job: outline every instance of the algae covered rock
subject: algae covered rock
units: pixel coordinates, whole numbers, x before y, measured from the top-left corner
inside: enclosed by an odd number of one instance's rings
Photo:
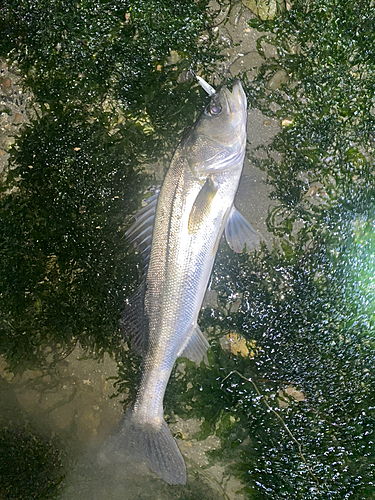
[[[242,3],[254,13],[258,17],[262,20],[272,19],[280,12],[285,8],[285,4],[284,0],[242,0]]]

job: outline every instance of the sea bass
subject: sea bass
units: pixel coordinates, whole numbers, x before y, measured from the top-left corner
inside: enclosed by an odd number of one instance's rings
[[[242,170],[246,145],[247,100],[240,81],[234,83],[232,93],[225,86],[218,92],[200,77],[199,82],[211,96],[210,103],[177,148],[159,194],[149,199],[148,203],[135,217],[136,221],[127,233],[127,238],[139,248],[145,264],[145,279],[132,298],[128,300],[121,319],[121,326],[132,341],[132,348],[143,356],[140,384],[135,400],[122,419],[115,433],[106,440],[101,452],[102,459],[110,461],[123,461],[127,457],[144,463],[169,484],[186,484],[186,467],[178,447],[163,417],[163,398],[174,363],[178,357],[186,357],[198,363],[203,359],[209,346],[197,323],[198,316],[209,280],[220,240],[223,233],[232,249],[238,252],[258,244],[259,236],[233,205]]]

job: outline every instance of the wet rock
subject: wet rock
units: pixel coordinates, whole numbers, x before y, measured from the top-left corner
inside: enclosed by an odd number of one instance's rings
[[[22,122],[22,115],[20,113],[16,113],[14,116],[13,120],[13,124],[18,125]]]
[[[96,411],[90,408],[85,408],[80,410],[79,410],[76,416],[77,422],[76,421],[77,431],[77,436],[80,441],[85,442],[89,441],[92,436],[96,436],[98,433],[98,429],[101,423],[101,419],[98,411]]]
[[[24,371],[22,375],[22,379],[23,381],[32,380],[36,379],[42,376],[43,376],[43,372],[39,370],[30,370],[28,369]]]
[[[26,110],[26,103],[31,97],[29,93],[23,93],[15,82],[19,81],[19,76],[15,67],[9,67],[6,62],[0,59],[0,101],[2,101],[4,106],[0,115],[0,173],[6,168],[8,159],[8,151],[15,140],[14,137],[19,132],[18,128],[21,123],[28,121]]]
[[[282,127],[287,127],[293,124],[293,120],[285,119],[283,119],[282,122]]]
[[[276,59],[278,58],[278,54],[277,49],[273,44],[269,43],[262,43],[263,52],[266,59],[274,58]]]
[[[259,351],[259,347],[257,347],[255,340],[248,341],[233,331],[223,337],[220,341],[221,347],[230,354],[239,355],[252,358],[256,356]]]
[[[167,58],[167,63],[173,65],[178,63],[181,59],[177,51],[173,50],[170,50],[170,54]]]
[[[194,77],[190,70],[184,70],[179,74],[178,79],[178,83],[183,83],[189,81],[193,81],[194,79]]]
[[[69,362],[65,360],[61,360],[56,366],[56,369],[60,375],[61,376],[69,376]]]
[[[229,24],[234,27],[238,27],[237,26],[241,18],[242,12],[242,5],[240,2],[236,4],[231,8],[229,20]]]
[[[0,356],[0,378],[2,378],[8,382],[10,382],[13,380],[14,376],[14,375],[9,369],[9,365],[5,360],[4,356]],[[0,155],[1,153],[2,149],[1,151],[0,149]]]
[[[237,76],[240,73],[244,71],[249,70],[253,68],[261,66],[265,61],[259,54],[257,51],[253,51],[239,57],[229,68],[230,72],[233,77]]]
[[[26,390],[28,391],[23,391],[18,393],[17,395],[17,399],[22,408],[27,412],[28,412],[36,407],[40,401],[41,395],[38,391],[31,389]]]
[[[0,420],[0,425],[3,426],[9,425],[12,422],[18,422],[22,421],[24,413],[22,408],[19,402],[16,394],[11,383],[7,382],[5,379],[0,377],[0,399],[1,403]]]
[[[289,78],[287,74],[284,70],[279,70],[272,76],[267,85],[270,90],[277,90],[280,86],[281,85],[287,83]]]
[[[76,409],[74,404],[69,404],[56,409],[51,414],[52,423],[56,426],[57,430],[68,429],[72,424],[74,420],[74,417],[76,413]]]
[[[246,340],[237,334],[233,332],[226,335],[224,342],[226,345],[226,350],[235,355],[241,354],[239,355],[246,357],[249,355],[249,351],[246,344]]]
[[[51,411],[53,408],[62,406],[64,403],[65,399],[64,395],[59,392],[54,392],[52,393],[42,394],[41,397],[39,408],[42,411]]]
[[[1,84],[2,82],[2,86],[6,89],[10,89],[12,84],[10,78],[6,77],[4,79],[3,77]]]
[[[285,5],[283,0],[242,0],[242,3],[254,13],[258,17],[263,20],[272,19],[277,15],[277,13],[284,9]]]
[[[52,379],[51,375],[48,374],[43,376],[43,383],[49,385],[47,384],[51,384],[52,380]]]
[[[299,402],[300,401],[304,401],[305,399],[305,394],[301,391],[297,389],[294,386],[290,385],[285,389],[285,393],[289,396],[291,397],[295,400]]]
[[[277,401],[278,399],[278,404],[280,408],[284,408],[288,407],[291,401],[294,400],[297,402],[300,402],[305,400],[305,394],[294,386],[293,385],[289,385],[289,386],[284,389],[286,390],[280,390],[279,389]]]

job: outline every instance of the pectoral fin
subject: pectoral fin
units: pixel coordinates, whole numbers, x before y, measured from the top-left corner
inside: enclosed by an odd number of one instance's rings
[[[238,253],[242,253],[246,244],[246,250],[249,251],[253,250],[259,246],[260,242],[260,235],[247,221],[233,205],[225,229],[225,235],[227,242],[231,249]]]
[[[210,212],[212,202],[217,192],[217,188],[213,180],[209,177],[206,181],[201,190],[198,194],[192,207],[189,218],[188,226],[188,230],[189,234],[193,234],[197,232],[200,228],[208,216]]]

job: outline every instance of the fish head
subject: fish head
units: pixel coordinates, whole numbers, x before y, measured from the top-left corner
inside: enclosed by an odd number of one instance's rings
[[[195,124],[187,140],[187,156],[190,166],[195,173],[203,175],[225,170],[231,170],[236,167],[241,169],[245,153],[246,143],[247,101],[241,82],[236,80],[231,91],[225,86],[211,96],[211,100]]]

